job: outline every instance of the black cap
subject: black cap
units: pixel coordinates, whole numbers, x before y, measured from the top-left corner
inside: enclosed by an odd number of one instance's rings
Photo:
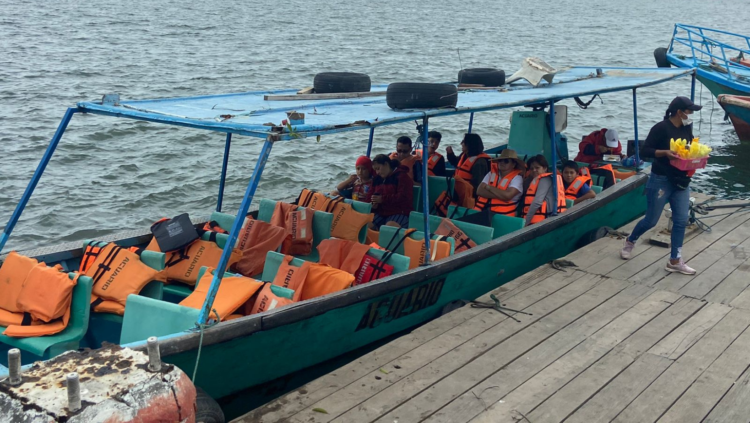
[[[702,109],[702,106],[694,104],[688,97],[682,96],[678,96],[671,102],[669,106],[668,111],[672,112],[676,112],[678,110],[687,110],[698,111]]]

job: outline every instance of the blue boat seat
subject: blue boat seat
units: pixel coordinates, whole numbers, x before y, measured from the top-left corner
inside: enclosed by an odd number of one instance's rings
[[[601,194],[603,188],[598,185],[591,185],[591,190],[595,192],[593,193],[600,194]]]
[[[91,312],[88,332],[86,333],[85,342],[86,346],[92,348],[97,348],[101,346],[103,342],[116,343],[119,341],[123,322],[123,316],[110,313]],[[165,266],[166,254],[160,252],[144,250],[141,254],[140,258],[143,263],[152,268],[159,271],[163,270]],[[148,283],[141,291],[138,295],[160,300],[164,298],[165,293],[169,288],[165,287],[164,283],[155,280]],[[97,246],[104,246],[107,242],[99,242]],[[84,241],[84,250],[90,241]]]
[[[268,252],[263,272],[261,279],[268,282],[273,281],[283,261],[284,255],[276,252]],[[409,269],[410,258],[402,255],[394,253],[385,263],[394,266],[394,274],[404,272]],[[378,259],[382,259],[387,252],[373,247],[366,253]],[[290,264],[298,267],[302,265],[304,261],[296,258],[292,260]]]
[[[574,206],[574,200],[566,199],[566,208],[569,209]]]
[[[421,188],[421,186],[415,186],[417,185],[413,186],[413,205],[412,210],[414,210],[421,211],[422,207]]]
[[[390,240],[394,239],[393,245],[390,245],[392,249],[403,234],[396,235],[396,233],[402,230],[404,228],[399,228],[392,226],[383,225],[380,229],[380,233],[378,243],[382,248],[387,248]],[[447,242],[451,245],[450,250],[450,255],[454,255],[455,245],[455,238],[450,237],[440,239]],[[424,240],[425,236],[424,232],[416,231],[409,235],[410,238],[417,240]],[[393,252],[396,254],[405,255],[403,243]],[[436,239],[437,235],[432,235],[431,239]]]
[[[353,210],[365,214],[370,214],[372,211],[372,204],[370,203],[362,202],[349,199],[346,199],[345,202],[352,205]],[[367,231],[367,224],[361,230],[358,236],[360,243],[366,243]]]
[[[493,228],[455,220],[451,220],[453,224],[463,231],[470,238],[478,245],[492,240],[493,238],[494,229]],[[411,212],[409,218],[409,228],[419,229],[423,229],[424,225],[424,214],[416,212]],[[438,228],[443,218],[438,216],[433,216],[429,216],[430,231],[433,232]]]
[[[126,307],[119,341],[121,345],[145,340],[153,335],[159,337],[178,333],[196,327],[200,310],[151,298],[135,295],[129,295],[126,302]]]
[[[491,222],[493,230],[493,239],[495,239],[521,229],[525,226],[525,220],[522,218],[497,214],[493,214]],[[468,210],[462,207],[457,207],[452,205],[448,207],[448,216],[454,215],[454,210],[456,216],[463,216],[466,214],[478,213],[478,211],[472,210]]]
[[[76,350],[80,348],[80,343],[83,339],[89,327],[90,308],[93,280],[86,276],[80,276],[77,283],[72,292],[71,309],[70,319],[66,328],[57,334],[37,337],[21,338],[15,338],[2,335],[6,328],[0,326],[0,362],[7,365],[7,351],[14,347],[23,350],[22,359],[24,364],[39,360],[45,360],[56,356],[68,350]],[[71,279],[75,278],[75,273],[68,273]]]
[[[433,206],[442,192],[447,191],[452,191],[454,186],[454,179],[449,177],[448,178],[440,176],[428,176],[428,187],[429,205],[431,210]],[[422,212],[421,206],[419,209],[414,209],[417,211]],[[420,207],[421,205],[421,198],[420,200]]]

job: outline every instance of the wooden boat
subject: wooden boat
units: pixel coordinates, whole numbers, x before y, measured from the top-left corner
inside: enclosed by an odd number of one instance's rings
[[[722,94],[717,97],[719,103],[729,115],[735,124],[737,132],[741,139],[750,139],[750,124],[746,124],[750,121],[750,96],[741,96],[725,94]],[[744,121],[745,125],[741,125]]]
[[[48,358],[72,349],[99,346],[92,342],[117,335],[127,347],[145,351],[147,336],[159,336],[162,360],[180,367],[191,376],[196,368],[195,383],[215,398],[222,398],[328,360],[439,316],[444,307],[459,300],[471,300],[547,262],[572,252],[605,226],[619,227],[643,214],[646,206],[643,192],[648,172],[640,172],[602,191],[597,197],[529,227],[511,225],[521,219],[504,216],[512,224],[493,227],[491,236],[475,248],[369,283],[262,313],[205,326],[221,280],[215,277],[201,311],[180,306],[167,299],[170,286],[157,285],[158,294],[129,295],[124,317],[89,312],[91,285],[79,281],[73,296],[73,318],[63,333],[39,338],[12,338],[0,334],[0,348],[21,348],[25,362]],[[392,110],[384,102],[385,85],[374,86],[369,96],[342,95],[335,98],[300,96],[293,90],[172,99],[124,101],[115,95],[105,95],[100,102],[83,102],[68,110],[0,239],[0,249],[4,246],[72,117],[80,112],[209,130],[226,134],[226,148],[216,211],[221,211],[227,158],[233,133],[265,140],[240,207],[230,220],[227,245],[234,245],[274,143],[355,130],[370,130],[367,152],[371,150],[374,130],[381,126],[420,120],[425,140],[429,122],[442,116],[476,113],[534,104],[535,111],[515,111],[509,146],[524,154],[546,154],[552,163],[557,163],[555,115],[543,111],[544,104],[553,110],[556,103],[579,96],[632,90],[635,115],[637,90],[693,74],[693,69],[576,68],[558,72],[552,84],[542,83],[537,89],[522,83],[495,89],[459,91],[456,108]],[[71,270],[77,269],[83,252],[80,243],[72,243],[22,252],[26,255]],[[152,237],[148,229],[101,238],[125,247],[146,245]],[[305,123],[295,127],[265,126],[266,122],[280,122],[290,110],[308,113]],[[435,226],[435,216],[413,213],[411,225],[425,230],[425,243]],[[429,211],[433,195],[429,187],[446,178],[428,178],[422,186],[421,209]],[[227,268],[228,248],[217,265],[217,275]],[[268,260],[264,280],[277,270]],[[636,118],[633,130],[638,134]]]
[[[696,68],[698,80],[718,99],[721,94],[744,96],[750,95],[750,36],[737,34],[721,30],[682,24],[676,24],[668,48],[657,48],[654,53],[657,65],[661,67],[674,66],[684,68]],[[720,102],[734,126],[741,141],[750,141],[750,121],[729,110]]]

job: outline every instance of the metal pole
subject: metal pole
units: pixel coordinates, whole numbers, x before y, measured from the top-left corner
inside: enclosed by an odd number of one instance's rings
[[[77,372],[73,372],[66,375],[67,388],[68,402],[68,408],[67,406],[69,412],[75,412],[79,410],[82,406],[81,401],[81,396],[79,376]]]
[[[421,187],[423,206],[424,229],[425,239],[425,265],[430,264],[430,240],[431,238],[429,220],[429,208],[428,175],[428,163],[429,159],[428,152],[428,142],[427,144],[429,130],[428,129],[428,117],[423,117],[423,140],[426,140],[422,144],[422,187]]]
[[[8,363],[9,377],[8,381],[11,386],[15,386],[20,385],[22,381],[21,370],[21,351],[17,348],[13,348],[8,351]]]
[[[221,275],[225,273],[231,253],[243,224],[250,205],[253,199],[266,163],[270,154],[273,144],[278,138],[278,134],[270,134],[265,141],[237,214],[233,223],[230,233],[214,275],[205,300],[197,321],[198,325],[205,324],[209,318],[212,306],[221,281]]]
[[[550,209],[553,216],[557,215],[558,205],[558,196],[557,163],[556,150],[557,146],[555,130],[555,117],[554,108],[555,102],[553,99],[550,103],[550,123],[551,153],[552,180],[552,185],[554,204],[548,206]]]
[[[695,100],[695,96],[696,76],[696,71],[694,70],[692,74],[691,85],[691,101],[693,101]]]
[[[635,140],[634,144],[635,158],[635,166],[637,172],[640,168],[639,151],[638,124],[637,113],[637,99],[636,90],[634,87],[633,92],[633,104],[634,126],[634,136]]]
[[[27,186],[25,191],[3,232],[0,236],[0,251],[1,253],[10,235],[26,206],[33,192],[53,154],[74,113],[78,112],[78,108],[68,108],[33,175]]]
[[[220,183],[216,211],[221,213],[223,198],[226,176],[228,165],[228,158],[230,150],[232,135],[232,133],[227,133],[222,167]]]
[[[467,133],[472,133],[473,122],[474,118],[474,112],[470,113],[470,118],[469,122],[468,131]]]
[[[373,127],[370,129],[369,138],[367,150],[367,157],[370,157],[371,155],[372,146],[373,142],[375,128]]]

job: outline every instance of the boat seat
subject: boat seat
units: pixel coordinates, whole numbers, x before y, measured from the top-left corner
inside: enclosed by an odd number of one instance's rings
[[[90,307],[93,280],[86,276],[80,276],[76,285],[72,290],[71,314],[69,322],[66,328],[57,334],[37,337],[21,338],[13,338],[2,335],[6,327],[0,327],[0,362],[7,365],[7,351],[14,347],[23,350],[22,359],[24,364],[39,360],[45,360],[56,356],[66,351],[79,349],[82,341],[89,327]],[[71,279],[75,278],[75,273],[68,273]]]
[[[413,205],[412,210],[414,210],[421,211],[422,207],[421,188],[421,186],[415,186],[417,185],[413,186]]]
[[[343,200],[352,206],[353,210],[364,214],[368,214],[372,213],[372,204],[370,203],[362,202],[349,199]],[[360,243],[366,243],[367,231],[368,226],[366,224],[361,230],[358,237]]]
[[[574,200],[566,199],[566,209],[569,209],[574,206]]]
[[[522,218],[497,214],[493,214],[491,222],[493,230],[493,239],[495,239],[521,229],[525,226],[525,220]],[[450,205],[448,208],[448,216],[452,216],[455,210],[456,212],[455,216],[462,216],[479,212],[475,210],[467,210],[466,208]]]
[[[103,342],[116,343],[119,341],[123,322],[123,316],[111,313],[93,312],[90,316],[88,333],[87,331],[85,338],[85,346],[92,348],[97,348],[101,346]],[[153,269],[162,271],[165,267],[166,254],[154,251],[143,250],[140,257],[142,262]],[[148,283],[141,291],[138,295],[160,300],[164,298],[165,294],[168,290],[169,285],[165,286],[163,282],[155,280]],[[88,240],[84,242],[84,250],[89,242]],[[102,246],[107,242],[100,242],[99,245]]]
[[[478,245],[492,240],[493,238],[494,229],[493,228],[455,220],[451,220],[453,224],[463,231],[468,237]],[[424,214],[417,212],[411,212],[409,218],[409,228],[419,229],[423,229],[424,225]],[[442,217],[430,215],[429,217],[430,231],[435,232],[442,221]]]
[[[443,192],[447,191],[449,192],[453,190],[455,180],[451,177],[433,176],[428,176],[428,191],[430,210],[433,206],[438,198]],[[414,209],[417,211],[422,212],[421,207],[418,209]]]
[[[603,188],[601,186],[597,185],[592,185],[591,188],[596,194],[600,194],[602,192]]]
[[[194,328],[201,310],[182,306],[151,298],[135,295],[129,295],[126,302],[126,309],[123,321],[119,342],[122,345],[145,340],[149,337],[154,336],[160,337],[174,334]]]
[[[397,232],[403,229],[398,227],[383,225],[380,229],[380,234],[378,243],[381,247],[386,248],[389,242]],[[451,237],[444,237],[440,240],[448,242],[451,246],[450,249],[450,255],[454,255],[455,245],[455,239]],[[415,240],[424,240],[425,234],[421,231],[415,231],[408,236]],[[405,256],[403,243],[393,252],[397,254]],[[400,234],[394,239],[393,247],[403,234]],[[437,235],[432,235],[431,239],[436,239]]]

